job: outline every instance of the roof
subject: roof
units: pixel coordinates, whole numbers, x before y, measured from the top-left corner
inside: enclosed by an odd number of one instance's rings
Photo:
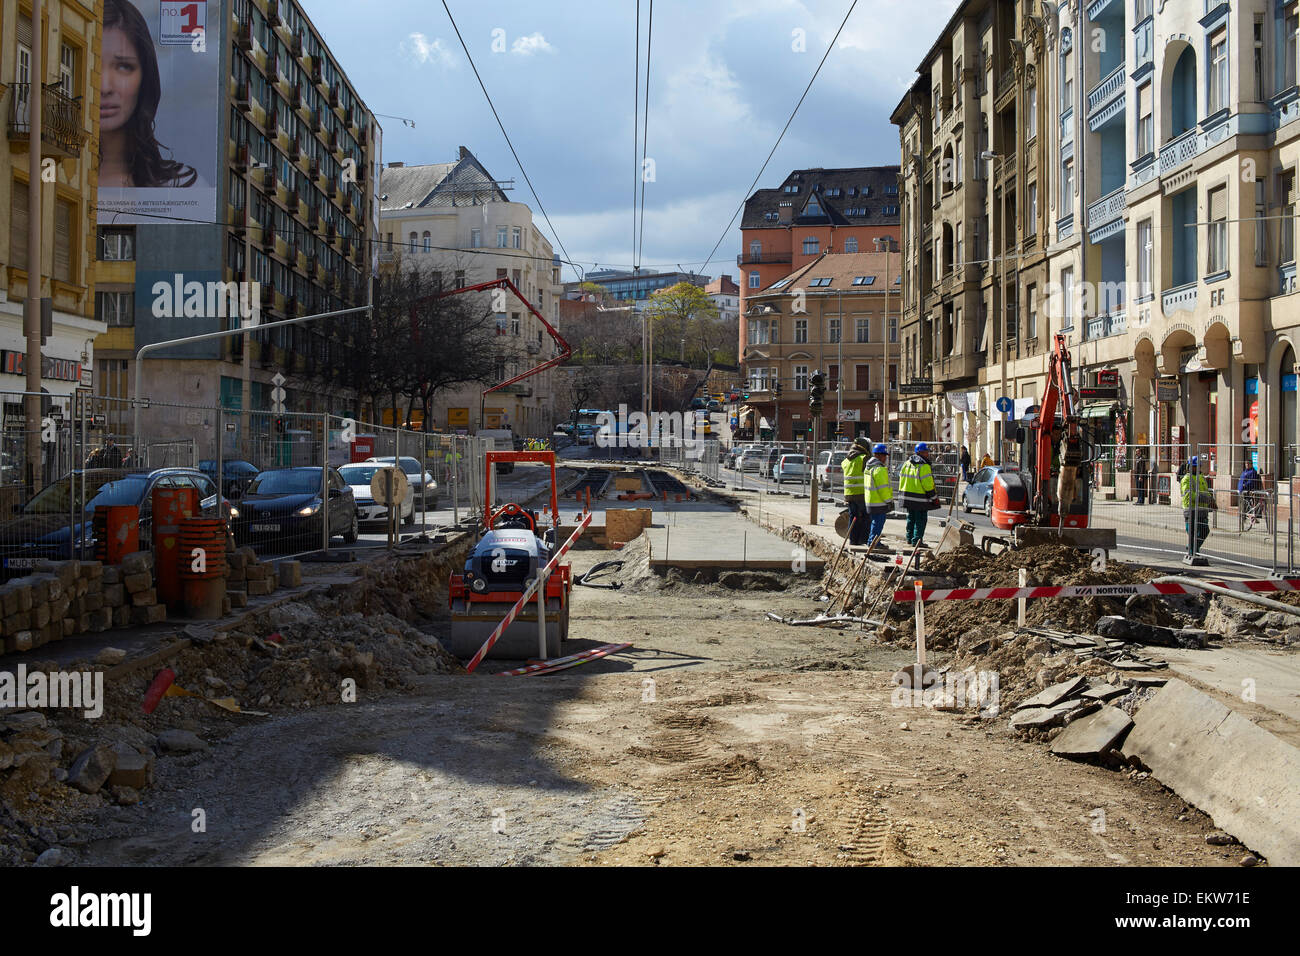
[[[381,198],[381,212],[397,212],[412,208],[479,205],[489,202],[509,202],[491,175],[466,147],[460,146],[458,160],[453,162],[412,166],[390,164],[381,171],[379,194]]]
[[[792,289],[799,288],[807,294],[843,293],[848,294],[881,294],[887,291],[895,295],[901,295],[902,253],[898,252],[873,252],[851,254],[825,253],[806,265],[748,297],[750,303],[758,298],[789,295]],[[812,281],[830,279],[828,284],[813,286]]]
[[[819,224],[842,225],[896,225],[900,221],[898,213],[887,215],[882,211],[885,205],[898,206],[898,194],[885,194],[885,186],[897,187],[900,166],[889,166],[824,169],[818,168],[793,170],[777,188],[756,190],[746,202],[740,228],[785,228]],[[795,203],[792,223],[783,223],[767,218],[768,213],[779,213],[782,201]],[[802,216],[808,199],[816,194],[823,215]],[[786,193],[786,187],[797,186],[798,192]],[[865,214],[855,211],[865,209]]]

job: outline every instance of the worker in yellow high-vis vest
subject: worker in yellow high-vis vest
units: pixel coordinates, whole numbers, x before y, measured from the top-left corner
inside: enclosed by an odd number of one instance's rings
[[[866,493],[866,468],[870,446],[866,439],[859,437],[854,442],[841,467],[843,475],[845,500],[850,519],[849,544],[853,546],[861,546],[867,544],[870,518],[867,510]]]
[[[1195,541],[1192,555],[1197,554],[1209,533],[1209,512],[1216,507],[1214,497],[1206,478],[1199,473],[1199,456],[1192,456],[1187,463],[1187,470],[1179,480],[1181,500],[1189,542],[1192,537],[1194,524]]]
[[[899,495],[908,516],[906,530],[909,546],[927,547],[923,540],[929,511],[939,506],[929,459],[928,443],[920,442],[916,447],[914,453],[900,469],[899,478]]]
[[[887,465],[888,455],[888,445],[878,442],[873,448],[873,455],[866,463],[866,507],[871,520],[867,544],[875,544],[882,533],[888,516],[893,511],[893,497]]]

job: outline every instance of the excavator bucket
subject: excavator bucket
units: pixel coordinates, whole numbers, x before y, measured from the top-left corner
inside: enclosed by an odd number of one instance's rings
[[[1114,550],[1117,546],[1115,529],[1093,528],[1061,528],[1046,526],[1021,525],[1013,531],[1016,548],[1035,547],[1041,545],[1063,545],[1089,551],[1099,548],[1108,552]]]
[[[960,547],[968,545],[975,546],[975,526],[969,522],[960,519],[950,520],[937,546],[933,549],[932,553],[937,554],[955,550]]]

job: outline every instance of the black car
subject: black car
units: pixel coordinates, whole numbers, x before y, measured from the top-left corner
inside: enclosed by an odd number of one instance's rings
[[[221,484],[223,494],[228,498],[237,498],[241,496],[248,485],[260,473],[260,469],[248,461],[237,459],[224,459],[221,464],[222,476]],[[215,459],[200,460],[198,464],[199,470],[213,480],[216,481],[217,463]]]
[[[269,551],[290,552],[318,550],[322,547],[322,522],[328,513],[330,537],[341,535],[347,544],[355,543],[359,536],[357,507],[352,491],[336,469],[331,467],[328,473],[328,496],[324,502],[321,497],[321,468],[317,466],[277,469],[260,472],[249,485],[232,512],[232,527],[238,545],[249,544]]]
[[[167,468],[151,470],[133,470],[118,468],[76,470],[45,487],[27,502],[14,508],[15,517],[0,524],[0,578],[6,580],[27,574],[36,562],[47,560],[65,560],[74,557],[78,536],[84,540],[84,555],[89,558],[94,553],[93,516],[97,506],[128,505],[139,507],[139,543],[142,551],[152,548],[152,491],[161,487],[197,488],[203,515],[216,516],[218,503],[215,482],[199,470],[190,468]],[[83,479],[86,499],[81,517],[74,519],[73,512],[82,495]]]

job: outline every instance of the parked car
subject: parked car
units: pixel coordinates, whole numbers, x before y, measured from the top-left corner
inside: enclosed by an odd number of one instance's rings
[[[351,490],[356,504],[358,524],[386,523],[389,519],[389,506],[377,504],[372,495],[372,478],[386,464],[381,460],[371,459],[366,462],[341,466],[338,471]],[[414,485],[408,482],[407,491],[401,505],[400,520],[404,526],[414,522],[416,495]]]
[[[321,499],[322,481],[321,468],[317,466],[278,469],[260,472],[250,484],[238,506],[238,514],[232,522],[237,543],[284,550],[315,550],[321,547],[324,520],[328,517],[330,537],[341,535],[346,543],[354,544],[360,535],[357,508],[353,492],[336,469],[330,467],[327,478],[327,498]]]
[[[398,463],[413,490],[413,499],[416,505],[422,504],[426,509],[437,509],[438,487],[433,475],[421,467],[419,460],[413,457],[401,456]],[[366,463],[392,464],[394,460],[392,456],[374,456],[368,459]]]
[[[764,447],[758,446],[745,450],[737,459],[735,469],[741,472],[752,472],[758,474],[763,474],[769,472],[769,459],[771,451]]]
[[[746,452],[759,448],[761,446],[754,444],[734,445],[727,456],[726,467],[733,469],[737,468],[737,460]]]
[[[994,465],[979,469],[962,491],[962,510],[969,513],[979,506],[986,514],[991,514],[992,497],[994,480],[998,473],[1005,471],[1019,470],[1011,466],[1003,465]]]
[[[815,472],[819,482],[819,486],[828,490],[832,490],[842,487],[843,481],[842,463],[847,457],[847,451],[841,450],[827,450],[819,453]]]
[[[783,484],[785,480],[793,479],[801,483],[808,475],[807,458],[801,454],[781,454],[773,466],[771,475],[778,484]]]
[[[707,403],[705,399],[700,397],[695,397],[691,399],[690,406],[690,410],[694,411],[697,410],[707,410]]]
[[[707,404],[707,411],[711,413],[721,412],[723,409],[722,403],[715,399],[709,401]]]
[[[139,508],[139,540],[141,549],[152,550],[152,494],[158,487],[192,487],[198,490],[200,507],[204,516],[213,517],[219,513],[215,482],[197,469],[176,467],[150,470],[103,469],[77,470],[48,485],[24,504],[14,506],[15,517],[0,524],[0,577],[6,580],[27,574],[36,562],[44,560],[66,560],[73,556],[78,536],[83,540],[85,553],[89,556],[94,551],[93,514],[98,506],[129,505]],[[81,517],[73,521],[74,495],[80,497],[83,480],[87,499]],[[233,519],[238,510],[231,506],[229,513]]]
[[[576,428],[576,436],[579,445],[590,445],[594,444],[597,431],[597,425],[589,423],[580,423]]]
[[[228,498],[239,498],[247,486],[259,472],[259,468],[248,461],[237,459],[222,459],[222,493]],[[200,460],[198,464],[199,470],[212,479],[216,480],[217,463],[215,459]]]

